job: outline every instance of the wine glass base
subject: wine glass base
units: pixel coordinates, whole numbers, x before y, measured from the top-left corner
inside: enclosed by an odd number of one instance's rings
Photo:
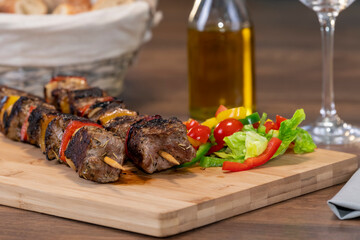
[[[343,122],[337,115],[332,117],[327,117],[318,119],[315,123],[302,127],[304,129],[308,131],[311,135],[313,139],[316,144],[331,145],[338,145],[349,144],[353,143],[360,142],[360,128]]]

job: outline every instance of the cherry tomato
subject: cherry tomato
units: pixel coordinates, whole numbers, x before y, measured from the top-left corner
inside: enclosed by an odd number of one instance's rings
[[[201,125],[198,125],[193,127],[188,131],[187,135],[193,139],[198,141],[202,143],[206,143],[208,141],[211,131],[211,130],[209,127]]]
[[[214,137],[216,141],[219,145],[223,145],[224,143],[223,138],[231,135],[234,133],[239,131],[243,128],[243,124],[238,120],[231,118],[229,118],[222,121],[215,127],[214,132]]]
[[[188,131],[195,126],[197,126],[201,124],[197,121],[193,119],[189,118],[186,122],[183,122],[184,126],[185,124]]]
[[[215,117],[221,112],[229,109],[223,105],[220,105],[217,110],[215,114]]]

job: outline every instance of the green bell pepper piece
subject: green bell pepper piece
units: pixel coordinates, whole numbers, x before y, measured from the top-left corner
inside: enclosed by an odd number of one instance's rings
[[[175,167],[178,168],[189,167],[200,161],[206,154],[209,150],[211,148],[212,144],[208,142],[200,146],[197,152],[195,157],[189,162],[187,162],[177,166]]]
[[[244,125],[253,124],[260,121],[260,117],[258,113],[256,112],[252,114],[247,116],[243,119],[240,120],[240,122]]]

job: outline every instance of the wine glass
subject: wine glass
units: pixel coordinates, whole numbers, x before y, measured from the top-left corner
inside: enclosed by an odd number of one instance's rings
[[[319,144],[346,144],[360,141],[360,128],[351,125],[344,122],[337,114],[334,101],[333,76],[333,57],[334,35],[336,17],[338,16],[340,12],[352,4],[356,0],[299,0],[304,4],[316,12],[321,27],[322,49],[322,100],[322,106],[320,112],[320,117],[312,124],[304,127],[312,136],[315,142]]]

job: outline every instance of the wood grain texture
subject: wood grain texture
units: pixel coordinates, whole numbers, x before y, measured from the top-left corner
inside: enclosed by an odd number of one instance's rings
[[[277,113],[288,117],[298,108],[304,108],[307,115],[306,123],[318,118],[321,101],[321,52],[319,26],[315,14],[296,0],[257,0],[248,2],[255,28],[257,103],[259,112],[266,112],[273,118]],[[150,114],[157,113],[167,116],[177,116],[185,120],[188,116],[186,41],[186,23],[194,0],[161,0],[158,6],[165,18],[153,32],[153,39],[142,48],[136,62],[129,70],[125,83],[125,91],[122,96],[128,106],[141,112]],[[173,240],[234,239],[331,239],[360,239],[360,219],[342,221],[338,220],[328,207],[326,201],[333,197],[341,188],[341,184],[275,204],[168,238]],[[128,240],[141,239],[158,239],[152,237],[39,213],[0,205],[0,239],[22,240],[27,239],[124,239]],[[341,117],[351,123],[360,125],[360,98],[358,93],[360,70],[360,27],[360,1],[356,1],[338,17],[335,36],[334,70],[336,107]],[[360,155],[360,144],[341,146],[320,146],[324,148]],[[143,182],[140,178],[138,184]]]
[[[151,175],[146,174],[130,166],[119,182],[111,184],[98,184],[80,178],[67,166],[53,162],[46,161],[38,149],[32,146],[14,142],[1,135],[0,140],[1,147],[0,154],[0,203],[9,206],[106,226],[160,237],[176,234],[246,212],[327,187],[346,181],[355,171],[358,167],[358,158],[351,154],[319,149],[313,153],[303,155],[287,154],[263,166],[252,170],[239,173],[225,173],[219,168],[202,169],[198,167],[176,170],[171,170]]]

